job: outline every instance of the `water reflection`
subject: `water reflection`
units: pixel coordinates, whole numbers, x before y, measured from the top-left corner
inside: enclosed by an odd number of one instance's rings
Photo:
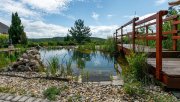
[[[109,77],[111,75],[117,75],[118,71],[122,69],[120,67],[117,63],[115,59],[114,55],[113,55],[106,53],[98,51],[79,51],[74,48],[69,49],[63,48],[61,49],[41,49],[40,52],[43,63],[46,65],[48,60],[49,59],[55,56],[58,57],[59,61],[61,61],[60,63],[65,65],[66,63],[66,61],[72,61],[72,65],[71,66],[75,74],[80,74],[82,70],[85,72],[89,72],[90,79],[92,79],[96,81],[99,80],[110,80]]]

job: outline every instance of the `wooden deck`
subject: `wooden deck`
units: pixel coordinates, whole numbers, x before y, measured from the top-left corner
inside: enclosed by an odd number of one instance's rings
[[[180,40],[179,30],[178,27],[180,24],[179,15],[173,15],[168,17],[164,17],[168,15],[168,11],[166,10],[160,10],[155,14],[150,16],[143,19],[139,19],[139,17],[136,17],[131,20],[123,25],[116,29],[114,35],[113,33],[114,40],[117,46],[116,45],[117,51],[125,52],[123,53],[128,54],[133,51],[133,52],[140,53],[138,52],[143,52],[147,53],[149,59],[150,58],[147,63],[150,65],[149,69],[155,77],[158,80],[164,83],[167,87],[172,88],[176,88],[180,89],[180,63],[179,65],[180,61],[179,62],[180,56],[180,51],[177,51],[178,46],[178,40]],[[167,42],[167,39],[172,40],[172,47],[167,49],[173,49],[173,51],[170,51],[166,49],[162,49],[163,47],[162,42],[166,40]],[[155,48],[147,47],[149,46],[136,45],[136,41],[140,41],[145,43],[147,45],[150,40],[156,41],[155,42]],[[168,21],[172,21],[172,28],[167,31],[163,30],[163,23]],[[130,25],[132,28],[129,32],[125,32],[126,27]],[[152,30],[152,32],[149,31],[149,27],[153,25],[156,29]],[[124,44],[127,43],[126,40],[130,41],[133,44]],[[141,31],[143,27],[144,31]],[[170,37],[166,35],[171,35],[171,37]]]
[[[169,88],[176,88],[180,89],[180,51],[170,51],[166,49],[163,49],[163,55],[161,55],[165,58],[162,59],[162,79],[161,81]],[[138,45],[137,44],[135,48],[136,50],[134,51],[139,52],[145,52],[151,56],[148,56],[147,62],[150,67],[149,67],[151,71],[150,73],[154,75],[155,75],[156,61],[155,55],[156,49],[157,48],[153,48],[146,46]],[[132,48],[132,44],[123,44],[123,48],[120,43],[117,45],[118,51],[122,51],[126,54],[129,54],[131,52]]]

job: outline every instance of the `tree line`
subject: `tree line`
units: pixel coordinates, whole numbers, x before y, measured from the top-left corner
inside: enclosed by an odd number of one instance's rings
[[[91,32],[90,27],[84,25],[84,21],[80,19],[79,19],[75,21],[74,26],[75,27],[72,27],[68,30],[68,34],[67,35],[64,39],[64,41],[74,41],[79,44],[86,43],[84,42],[89,42],[90,40],[90,36],[92,35]],[[8,31],[9,35],[9,43],[14,44],[27,44],[28,41],[27,38],[26,34],[24,30],[24,26],[22,24],[20,17],[19,18],[17,11],[16,13],[12,13],[12,19],[10,27]]]

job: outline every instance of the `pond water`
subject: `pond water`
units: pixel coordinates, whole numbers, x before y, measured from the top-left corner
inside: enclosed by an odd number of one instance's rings
[[[113,76],[117,76],[121,71],[119,64],[117,64],[114,56],[109,54],[98,51],[92,52],[94,51],[79,51],[74,48],[69,49],[65,48],[61,48],[63,49],[49,49],[51,50],[45,49],[41,49],[40,52],[42,60],[44,64],[44,65],[48,65],[48,62],[51,58],[55,57],[59,59],[59,63],[65,65],[67,61],[72,61],[71,67],[73,70],[73,74],[80,75],[80,74],[83,69],[83,72],[88,72],[89,76],[89,80],[87,81],[97,81],[95,82],[102,81],[110,81],[110,77]],[[86,81],[85,78],[82,78],[82,81]]]

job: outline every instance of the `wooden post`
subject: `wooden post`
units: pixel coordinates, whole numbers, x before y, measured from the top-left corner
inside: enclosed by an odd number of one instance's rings
[[[159,81],[161,78],[162,64],[162,12],[161,11],[157,13],[156,16],[156,77]]]
[[[121,46],[123,49],[123,26],[121,29]]]
[[[133,52],[135,52],[135,23],[136,19],[134,17],[132,24],[132,40],[133,48]]]
[[[148,26],[146,26],[146,38],[148,35]],[[146,46],[148,46],[148,39],[146,39]]]
[[[117,34],[117,29],[116,32],[116,46],[118,44],[117,39],[118,41]]]
[[[177,51],[177,39],[174,39],[173,42],[173,50],[176,51]],[[177,30],[178,28],[177,24],[173,25],[173,30]],[[173,19],[173,21],[177,21],[178,19],[177,20],[178,16],[177,18]],[[174,33],[173,36],[177,36],[177,33]]]

